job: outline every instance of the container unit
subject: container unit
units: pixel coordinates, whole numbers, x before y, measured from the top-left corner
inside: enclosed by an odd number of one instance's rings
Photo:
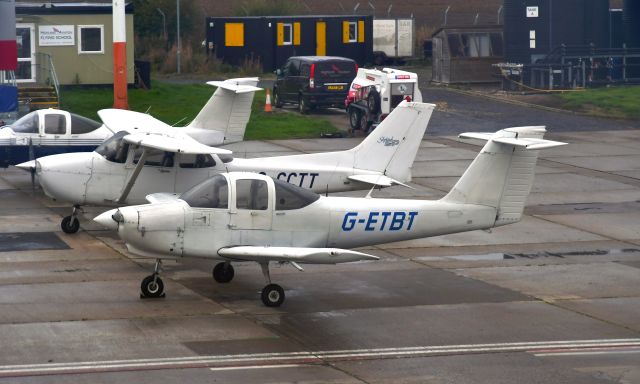
[[[593,45],[597,48],[609,48],[609,0],[504,0],[504,19],[505,59],[509,62],[528,64],[544,58],[555,49],[562,45],[579,46]]]
[[[373,56],[374,64],[381,65],[394,60],[409,58],[414,56],[415,37],[415,24],[413,18],[377,18],[373,20]]]
[[[432,81],[445,84],[462,83],[482,83],[499,81],[498,72],[494,65],[504,60],[503,53],[503,34],[501,26],[495,25],[488,26],[470,25],[471,26],[444,27],[436,31],[432,36],[433,47],[432,60]]]
[[[260,64],[264,71],[271,71],[281,67],[290,56],[339,56],[353,59],[360,65],[371,62],[373,49],[372,16],[348,15],[346,16],[276,16],[254,17],[209,17],[206,21],[207,40],[206,45],[208,53],[231,65],[242,65],[249,61]]]

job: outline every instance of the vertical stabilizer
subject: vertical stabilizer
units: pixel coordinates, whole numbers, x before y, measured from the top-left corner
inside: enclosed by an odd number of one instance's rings
[[[255,86],[258,84],[258,78],[239,78],[222,81],[213,81],[206,83],[217,87],[217,89],[196,117],[187,127],[211,130],[217,130],[223,132],[225,137],[224,142],[226,144],[243,140],[246,128],[251,112],[251,107],[254,95],[254,92],[262,89]]]
[[[379,126],[364,139],[362,143],[351,150],[355,157],[354,168],[382,172],[387,176],[403,183],[411,181],[411,168],[425,133],[435,105],[423,103],[402,101],[385,119]]]
[[[459,137],[489,140],[450,192],[444,197],[442,201],[456,203],[486,205],[497,209],[495,226],[509,224],[520,220],[528,196],[532,187],[539,150],[567,144],[543,139],[545,127],[519,127],[504,129],[493,134],[477,133],[463,134]]]

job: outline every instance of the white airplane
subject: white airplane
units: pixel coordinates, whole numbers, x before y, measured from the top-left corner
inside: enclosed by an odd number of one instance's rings
[[[232,280],[234,272],[231,262],[250,261],[260,263],[267,285],[262,289],[261,299],[266,306],[280,306],[284,300],[284,291],[279,285],[270,283],[269,262],[289,263],[301,270],[300,264],[332,264],[364,260],[377,260],[376,256],[345,249],[495,227],[519,222],[532,185],[539,150],[566,144],[542,139],[545,127],[520,127],[504,129],[493,134],[479,133],[462,134],[462,138],[475,138],[489,141],[449,193],[438,201],[367,198],[326,197],[267,176],[251,173],[228,173],[215,176],[177,197],[164,194],[148,195],[149,204],[113,209],[98,216],[93,220],[117,231],[131,253],[156,259],[154,273],[141,282],[141,292],[146,297],[160,297],[165,287],[159,276],[162,259],[192,257],[222,260],[213,268],[213,278],[222,284]],[[414,107],[427,112],[429,107],[424,104]]]
[[[127,128],[168,126],[146,114],[122,110],[106,110],[100,115],[105,125],[85,117],[62,110],[46,109],[34,111],[22,117],[14,123],[0,128],[0,167],[19,164],[33,159],[51,155],[92,151],[119,130]],[[245,127],[250,115],[250,109],[254,91],[261,89],[256,87],[259,78],[241,78],[222,81],[212,81],[207,84],[219,87],[198,115],[183,131],[202,143],[209,145],[217,145],[239,141],[243,139]]]
[[[144,133],[137,133],[130,129],[119,132],[93,152],[44,157],[18,166],[25,168],[35,167],[38,179],[46,195],[56,200],[71,202],[74,206],[72,215],[64,218],[61,227],[66,234],[76,232],[80,226],[77,217],[79,205],[119,206],[144,203],[146,195],[156,192],[181,193],[214,175],[224,172],[240,171],[261,173],[320,193],[367,189],[373,185],[388,186],[411,181],[411,168],[432,113],[434,106],[405,103],[399,106],[362,142],[354,148],[344,151],[249,159],[233,158],[230,151],[204,146],[191,139],[176,136],[176,130],[159,131],[152,126]],[[111,118],[100,110],[100,116],[107,122]]]

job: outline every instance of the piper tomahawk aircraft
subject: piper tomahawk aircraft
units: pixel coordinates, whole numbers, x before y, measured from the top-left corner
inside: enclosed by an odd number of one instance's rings
[[[117,109],[101,111],[100,116],[105,125],[79,115],[56,109],[45,109],[31,112],[10,125],[0,128],[0,167],[6,167],[49,155],[92,151],[119,130],[153,128],[165,129],[169,126],[146,114]],[[243,139],[245,127],[250,115],[250,109],[253,98],[253,92],[261,89],[256,87],[259,78],[240,78],[221,81],[212,81],[207,84],[219,87],[193,121],[187,126],[182,128],[182,132],[207,145],[217,145],[235,142]]]
[[[262,289],[261,299],[266,306],[280,306],[284,300],[284,291],[279,285],[270,283],[269,262],[289,263],[301,270],[299,263],[328,264],[378,259],[372,255],[344,249],[495,227],[518,222],[521,218],[525,203],[532,185],[539,150],[566,144],[542,139],[545,127],[521,127],[502,130],[492,134],[478,133],[464,134],[460,137],[483,139],[489,141],[446,197],[436,201],[366,198],[326,197],[267,176],[250,173],[229,173],[217,175],[187,191],[178,198],[155,193],[147,197],[151,204],[124,207],[103,213],[94,220],[117,231],[131,253],[157,259],[154,272],[141,282],[141,291],[145,297],[157,297],[163,294],[164,285],[159,275],[162,258],[200,257],[222,260],[213,270],[213,278],[222,284],[232,280],[235,272],[230,262],[251,261],[260,263],[267,285]],[[415,105],[417,109],[428,110],[426,105]]]
[[[344,151],[249,159],[233,158],[230,151],[201,145],[193,140],[179,139],[166,133],[136,133],[129,130],[119,132],[93,152],[44,157],[35,161],[35,169],[44,192],[53,199],[70,202],[74,205],[73,214],[63,219],[62,230],[71,233],[78,231],[77,208],[81,205],[99,205],[116,206],[144,203],[146,195],[156,192],[181,193],[212,176],[223,172],[240,171],[261,173],[320,193],[367,189],[373,185],[386,186],[405,183],[411,181],[411,168],[432,113],[434,105],[417,105],[404,103],[400,105],[366,138],[357,147]],[[33,162],[18,167],[34,167]]]

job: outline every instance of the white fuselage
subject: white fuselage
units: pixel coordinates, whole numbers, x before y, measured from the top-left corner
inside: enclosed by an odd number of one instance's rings
[[[124,220],[118,226],[118,234],[132,252],[147,257],[193,257],[218,258],[217,252],[222,248],[234,246],[248,245],[273,247],[332,248],[351,248],[488,228],[495,224],[496,208],[480,205],[454,204],[437,201],[386,199],[359,199],[339,197],[322,197],[309,206],[295,210],[242,211],[234,208],[218,209],[192,208],[182,200],[163,203],[119,208]]]

